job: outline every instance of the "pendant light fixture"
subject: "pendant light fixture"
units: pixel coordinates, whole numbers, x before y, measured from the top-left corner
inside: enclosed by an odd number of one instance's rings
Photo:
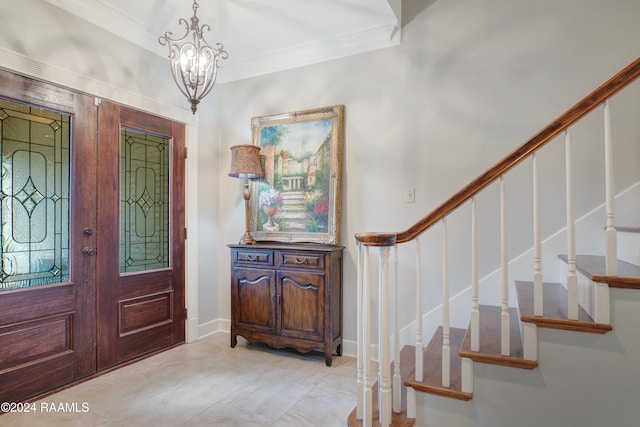
[[[178,23],[186,27],[186,34],[181,39],[172,39],[173,33],[169,31],[159,38],[159,44],[169,47],[169,57],[172,75],[179,89],[188,99],[191,104],[191,109],[194,115],[199,103],[212,89],[216,80],[219,60],[228,58],[228,54],[221,43],[217,43],[214,47],[210,46],[204,38],[203,31],[210,31],[210,27],[207,23],[199,27],[199,20],[196,14],[199,6],[196,0],[193,1],[193,13],[190,26],[186,19],[181,18]]]

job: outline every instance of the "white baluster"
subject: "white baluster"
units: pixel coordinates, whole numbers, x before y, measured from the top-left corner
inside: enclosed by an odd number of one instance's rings
[[[400,413],[402,409],[401,389],[402,381],[400,371],[400,332],[398,314],[399,283],[398,278],[398,253],[397,246],[393,248],[394,256],[394,284],[393,284],[395,293],[394,306],[394,350],[395,354],[394,359],[393,386],[392,392],[393,400],[393,412]]]
[[[443,226],[443,246],[442,250],[443,264],[443,333],[442,356],[442,385],[446,387],[450,387],[450,356],[451,352],[450,348],[449,301],[448,252],[446,218],[443,218],[442,222]]]
[[[534,255],[534,316],[543,316],[543,279],[541,257],[540,219],[539,208],[539,198],[538,167],[536,153],[533,153],[532,158],[533,163],[532,167],[533,171],[533,233]]]
[[[423,357],[424,351],[422,333],[423,335],[422,324],[422,281],[421,260],[420,237],[415,238],[416,246],[416,331],[415,354],[415,367],[414,372],[415,380],[419,382],[423,380]],[[414,389],[410,387],[407,390],[407,418],[416,418],[417,397]]]
[[[416,238],[416,277],[417,283],[416,294],[416,320],[417,324],[416,331],[416,343],[415,358],[416,362],[415,371],[415,377],[416,381],[423,381],[423,362],[424,348],[423,344],[422,313],[423,309],[422,302],[423,297],[422,294],[422,285],[421,253],[420,238]]]
[[[507,241],[506,212],[506,203],[504,177],[500,176],[501,226],[501,268],[502,272],[501,289],[502,298],[501,309],[501,354],[505,356],[510,356],[510,317],[508,304],[509,300],[508,289],[508,264]]]
[[[378,342],[379,348],[379,419],[382,426],[388,426],[391,422],[391,402],[390,367],[389,317],[388,298],[389,272],[389,264],[388,260],[389,252],[389,247],[380,247],[379,252],[380,261],[379,265],[379,338]]]
[[[363,339],[364,333],[363,302],[364,298],[363,291],[362,256],[363,248],[362,244],[358,244],[357,265],[357,276],[356,278],[357,292],[357,368],[356,372],[357,396],[356,419],[363,419],[363,407],[364,385],[363,374],[364,376],[364,355],[363,348],[364,343]]]
[[[362,347],[364,366],[364,386],[363,409],[363,427],[369,427],[373,425],[373,404],[372,385],[373,381],[371,345],[371,288],[369,276],[369,268],[368,264],[369,252],[369,248],[365,247],[363,259],[363,343]]]
[[[571,143],[571,138],[567,129],[565,132],[565,148],[566,170],[566,198],[567,228],[568,266],[567,281],[568,303],[568,318],[574,320],[578,320],[578,288],[576,270],[575,226],[574,216],[573,193],[573,181]]]
[[[474,196],[471,203],[472,231],[471,229],[472,237],[471,235],[472,247],[471,253],[472,263],[472,294],[471,327],[471,351],[479,351],[479,304],[478,299],[479,295],[478,284],[478,264],[477,241],[477,223],[476,200]]]
[[[617,236],[615,228],[615,205],[613,151],[613,142],[609,102],[607,99],[604,104],[604,121],[605,143],[605,180],[606,202],[606,227],[605,231],[606,253],[606,275],[617,275]]]

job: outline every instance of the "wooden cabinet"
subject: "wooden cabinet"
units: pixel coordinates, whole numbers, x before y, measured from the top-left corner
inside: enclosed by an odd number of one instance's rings
[[[229,245],[231,252],[231,347],[236,347],[238,334],[251,342],[261,342],[278,348],[291,347],[302,352],[315,350],[324,352],[326,365],[331,366],[333,354],[341,355],[342,347],[342,257],[343,247],[330,245],[304,244],[261,244],[252,245]]]

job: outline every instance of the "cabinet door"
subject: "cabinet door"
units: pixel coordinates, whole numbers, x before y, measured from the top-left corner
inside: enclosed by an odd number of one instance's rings
[[[234,327],[268,333],[275,333],[275,303],[276,295],[274,271],[268,270],[245,268],[235,268],[234,273],[232,291],[232,321]]]
[[[301,272],[278,271],[278,323],[279,335],[284,336],[319,341],[323,341],[324,309],[324,300],[325,278],[324,274]]]

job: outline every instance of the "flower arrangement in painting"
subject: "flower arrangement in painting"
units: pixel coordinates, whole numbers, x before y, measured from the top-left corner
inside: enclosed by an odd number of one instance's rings
[[[282,196],[280,192],[276,189],[271,187],[260,191],[258,199],[260,207],[264,207],[279,206],[282,204]]]

